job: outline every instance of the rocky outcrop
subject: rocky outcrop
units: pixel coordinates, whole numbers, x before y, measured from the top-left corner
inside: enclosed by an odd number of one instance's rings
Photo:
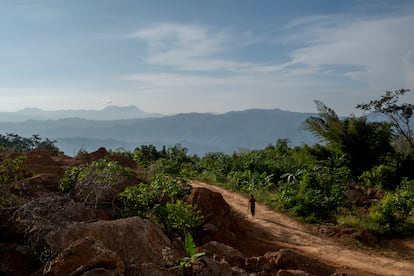
[[[127,275],[131,271],[138,275],[146,275],[144,272],[149,268],[154,271],[153,263],[159,268],[172,266],[179,257],[174,250],[170,241],[161,230],[158,225],[139,217],[131,217],[129,218],[107,221],[99,221],[91,223],[77,223],[61,231],[54,231],[49,233],[45,239],[50,248],[55,252],[61,252],[73,242],[84,237],[91,237],[102,242],[105,247],[117,253],[125,265]],[[165,250],[167,248],[172,250]]]
[[[361,188],[354,188],[349,190],[348,190],[345,195],[346,195],[348,201],[353,204],[359,206],[363,206],[368,207],[381,201],[381,200],[384,196],[384,192],[377,188],[368,188],[365,193]]]
[[[194,188],[188,199],[188,202],[200,210],[204,217],[204,224],[201,229],[201,233],[199,233],[200,243],[203,244],[210,241],[217,241],[221,242],[226,241],[227,244],[234,242],[237,240],[235,233],[236,230],[235,223],[231,216],[231,209],[227,202],[224,199],[221,194],[213,192],[204,188]]]
[[[25,276],[30,274],[35,271],[39,267],[40,263],[29,246],[12,243],[0,243],[0,274],[4,275]]]
[[[9,220],[13,222],[14,232],[25,236],[26,241],[37,254],[41,254],[44,249],[45,245],[44,237],[51,231],[57,231],[65,228],[72,223],[77,222],[95,220],[99,218],[94,209],[88,207],[81,203],[74,201],[68,197],[54,194],[50,194],[47,196],[39,197],[28,202],[17,209]]]
[[[279,269],[286,269],[301,270],[313,275],[331,275],[336,272],[335,268],[329,266],[324,264],[317,260],[306,256],[294,250],[288,249],[281,249],[278,253],[276,258],[274,262],[276,267]]]
[[[268,234],[265,230],[259,227],[253,223],[245,219],[243,215],[233,211],[221,194],[204,188],[193,188],[192,192],[187,201],[198,208],[204,216],[204,222],[198,233],[198,244],[204,244],[213,241],[228,245],[240,251],[245,256],[256,256],[261,255],[268,251],[274,251],[280,249],[273,243],[268,243],[265,239]]]
[[[43,275],[56,275],[54,276],[65,275],[123,275],[125,271],[125,266],[121,259],[117,253],[105,247],[103,243],[100,241],[90,237],[85,237],[72,243],[62,251],[53,259],[47,262],[43,270]]]

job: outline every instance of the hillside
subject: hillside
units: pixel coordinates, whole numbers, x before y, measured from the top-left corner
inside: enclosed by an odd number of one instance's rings
[[[197,233],[197,250],[207,254],[199,259],[192,260],[191,272],[177,265],[179,258],[185,256],[183,241],[167,237],[159,225],[138,216],[120,218],[114,215],[118,202],[113,200],[112,207],[97,206],[82,189],[90,189],[86,185],[65,195],[57,187],[65,169],[104,159],[115,160],[124,167],[131,168],[135,172],[128,180],[119,182],[103,195],[113,198],[116,193],[140,181],[140,171],[132,160],[122,155],[109,153],[102,148],[95,152],[74,157],[60,156],[52,151],[33,150],[26,155],[28,167],[20,180],[4,183],[0,188],[12,207],[0,209],[0,274],[5,275],[133,275],[181,275],[194,272],[203,275],[360,275],[409,275],[413,270],[414,247],[411,241],[394,240],[393,244],[397,251],[387,248],[389,258],[372,250],[351,248],[342,245],[335,237],[329,237],[310,225],[301,224],[287,216],[271,210],[258,202],[256,218],[246,215],[247,199],[237,193],[199,182],[191,182],[192,190],[186,200],[200,210],[205,218]],[[5,151],[0,153],[0,161],[18,156],[14,153]],[[342,236],[354,234],[344,229]],[[399,260],[403,256],[408,260]],[[29,169],[34,175],[28,174]]]
[[[92,151],[102,146],[113,149],[120,148],[131,150],[142,144],[153,144],[157,146],[166,145],[173,145],[179,143],[188,148],[190,153],[202,155],[208,152],[217,151],[228,153],[245,149],[258,149],[275,143],[277,139],[289,139],[292,145],[312,144],[316,141],[310,133],[303,130],[302,125],[305,119],[312,114],[284,111],[277,109],[268,110],[260,109],[253,109],[244,111],[232,112],[221,114],[192,113],[154,118],[131,119],[104,121],[89,120],[78,118],[70,118],[44,121],[38,120],[32,120],[21,122],[0,122],[0,128],[3,133],[16,133],[22,136],[30,136],[34,133],[57,141],[57,146],[67,154],[72,155],[82,148],[88,151]]]

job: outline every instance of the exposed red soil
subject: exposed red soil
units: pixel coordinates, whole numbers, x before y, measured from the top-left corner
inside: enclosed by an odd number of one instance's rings
[[[270,249],[274,251],[280,248],[289,248],[297,250],[308,256],[317,259],[338,269],[350,275],[413,275],[414,271],[414,262],[411,257],[414,256],[414,248],[412,239],[389,241],[387,254],[380,254],[379,251],[354,248],[346,246],[342,243],[338,242],[337,237],[329,237],[318,231],[316,227],[302,224],[288,216],[270,209],[263,204],[257,203],[256,212],[256,217],[251,217],[248,213],[248,198],[235,192],[227,190],[223,188],[196,181],[192,181],[191,186],[196,187],[205,188],[220,193],[231,208],[236,212],[247,222],[243,224],[236,223],[237,230],[235,230],[236,235],[245,232],[245,236],[236,243],[231,240],[221,242],[227,242],[245,254],[249,252],[252,254],[262,254]],[[401,256],[406,256],[411,259],[402,259]],[[346,237],[346,233],[338,234]]]

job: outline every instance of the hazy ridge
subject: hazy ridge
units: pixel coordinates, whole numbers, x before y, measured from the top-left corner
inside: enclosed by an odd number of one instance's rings
[[[1,133],[16,133],[27,138],[33,134],[38,134],[42,137],[57,140],[57,146],[68,155],[73,155],[81,148],[91,152],[101,146],[113,149],[123,148],[129,151],[142,144],[153,144],[159,147],[163,145],[171,145],[179,143],[188,148],[190,153],[202,155],[208,152],[219,151],[230,153],[234,151],[258,149],[274,143],[280,138],[290,139],[291,145],[312,144],[316,141],[311,134],[303,129],[303,121],[313,114],[285,111],[278,109],[251,109],[243,111],[235,111],[222,114],[196,113],[188,113],[169,116],[114,120],[103,120],[102,118],[114,118],[109,115],[101,116],[101,120],[93,120],[81,118],[86,113],[79,113],[77,118],[68,118],[60,119],[15,121],[5,122],[3,117],[0,123]],[[109,110],[102,110],[102,114]]]

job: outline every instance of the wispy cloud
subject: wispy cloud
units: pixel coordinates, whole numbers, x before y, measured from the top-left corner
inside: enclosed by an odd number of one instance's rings
[[[342,22],[335,21],[331,26],[325,23],[335,20],[331,18],[321,18],[317,20],[309,21],[303,27],[296,23],[295,28],[301,27],[298,31],[306,37],[310,45],[291,51],[291,64],[306,64],[317,73],[326,65],[347,65],[360,69],[344,73],[351,79],[365,83],[369,87],[383,90],[410,85],[406,78],[408,68],[405,64],[414,44],[414,38],[411,34],[411,27],[414,22],[414,15],[365,20],[349,18]]]
[[[235,71],[247,71],[254,65],[250,63],[241,62],[224,57],[226,52],[239,47],[243,47],[260,42],[260,38],[255,36],[250,32],[245,32],[237,37],[230,29],[216,30],[205,26],[199,25],[167,24],[158,24],[133,32],[130,36],[141,40],[145,42],[148,48],[148,54],[144,60],[148,63],[153,65],[169,67],[176,70],[189,71],[212,71],[216,70]]]
[[[376,96],[386,90],[404,87],[414,88],[414,37],[411,30],[414,23],[414,15],[395,15],[378,18],[365,18],[346,14],[336,15],[304,17],[293,20],[271,34],[255,34],[251,32],[237,33],[229,28],[220,30],[201,25],[159,24],[138,30],[129,36],[144,42],[148,50],[147,54],[143,59],[147,64],[154,65],[159,71],[153,74],[146,73],[130,74],[123,78],[135,82],[140,91],[152,91],[156,93],[207,94],[211,97],[222,98],[227,96],[240,99],[247,93],[256,93],[258,98],[254,100],[257,106],[269,106],[271,102],[293,110],[298,108],[308,111],[314,110],[312,99],[332,99],[336,97],[337,106],[331,106],[339,111],[352,110],[356,104]],[[225,55],[230,52],[253,46],[262,42],[271,43],[276,47],[281,45],[291,49],[285,52],[287,61],[283,63],[270,63],[248,62],[236,59],[234,55]],[[246,104],[251,106],[252,102]]]

